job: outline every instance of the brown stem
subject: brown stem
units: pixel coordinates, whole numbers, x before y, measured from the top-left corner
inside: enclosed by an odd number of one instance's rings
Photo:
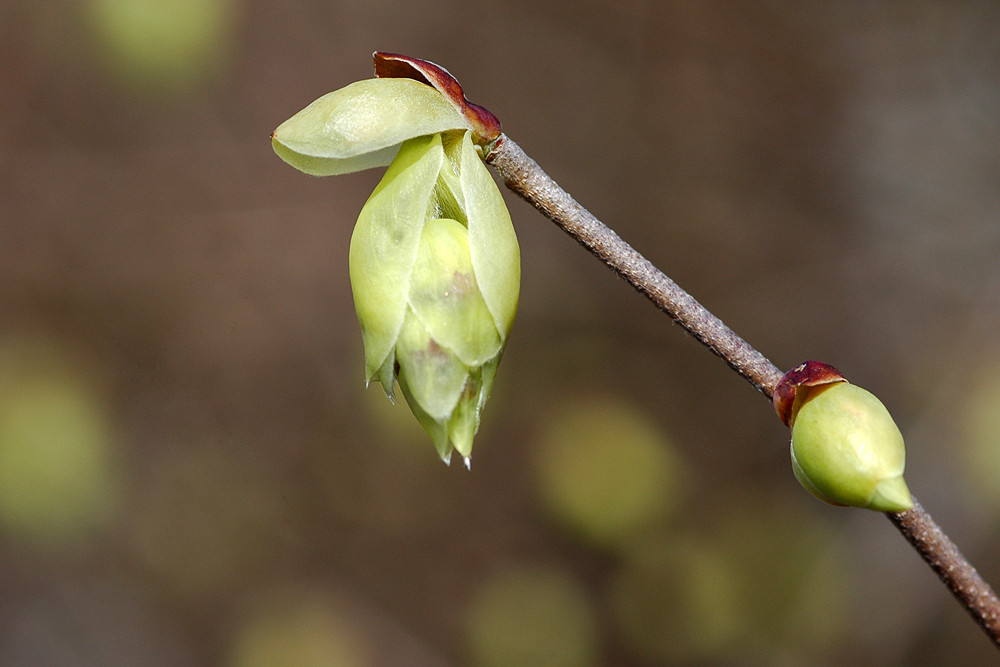
[[[914,498],[914,509],[903,512],[885,514],[929,565],[996,645],[1000,648],[1000,604],[994,591],[925,510]]]
[[[485,160],[494,166],[508,187],[529,202],[628,281],[633,287],[646,296],[656,305],[769,398],[783,373],[771,362],[725,324],[577,202],[557,184],[513,141],[502,134]]]
[[[496,170],[508,187],[535,207],[624,278],[634,287],[769,398],[783,374],[777,367],[577,202],[543,171],[514,141],[502,133],[485,158]],[[912,511],[886,514],[999,648],[1000,646],[1000,599],[915,499]]]

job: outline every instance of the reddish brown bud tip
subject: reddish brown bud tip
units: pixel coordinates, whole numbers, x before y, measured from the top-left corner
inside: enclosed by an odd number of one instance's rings
[[[833,383],[847,381],[841,372],[831,365],[822,362],[809,360],[798,365],[786,373],[778,383],[773,394],[773,405],[779,417],[786,426],[791,428],[798,407],[804,399],[807,392],[802,390],[812,387]]]
[[[428,61],[397,54],[376,51],[373,55],[376,78],[409,78],[429,85],[437,90],[468,119],[478,140],[483,146],[492,142],[501,134],[501,122],[488,110],[467,100],[457,79],[441,66]]]

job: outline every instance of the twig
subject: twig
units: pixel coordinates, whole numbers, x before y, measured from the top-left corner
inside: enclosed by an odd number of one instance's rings
[[[993,641],[1000,647],[1000,605],[995,592],[964,557],[956,546],[914,498],[914,509],[903,512],[885,514],[923,558]]]
[[[769,398],[784,373],[725,324],[577,202],[545,173],[517,144],[502,134],[485,160],[494,166],[509,188],[529,202],[628,281],[634,288],[645,295],[656,305]]]
[[[508,187],[535,207],[614,270],[698,340],[726,362],[767,397],[771,398],[782,373],[777,367],[577,202],[553,180],[511,138],[501,134],[485,158],[495,169]],[[914,497],[914,509],[886,515],[935,572],[996,645],[1000,648],[1000,599]]]

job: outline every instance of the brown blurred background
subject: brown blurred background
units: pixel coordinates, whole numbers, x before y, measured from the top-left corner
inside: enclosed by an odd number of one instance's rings
[[[443,465],[407,410],[362,385],[362,351],[347,278],[347,247],[354,220],[380,172],[314,180],[284,165],[270,150],[269,131],[315,97],[371,74],[370,53],[377,48],[432,59],[458,75],[470,98],[497,113],[509,135],[579,199],[782,368],[814,357],[834,364],[889,405],[907,438],[909,486],[991,582],[1000,583],[1000,124],[1000,6],[992,2],[908,3],[478,2],[175,0],[5,1],[0,17],[0,665],[75,665],[896,665],[987,664],[993,647],[881,515],[824,506],[800,489],[789,472],[787,434],[761,396],[527,205],[508,197],[523,252],[521,311],[477,440],[471,472]]]

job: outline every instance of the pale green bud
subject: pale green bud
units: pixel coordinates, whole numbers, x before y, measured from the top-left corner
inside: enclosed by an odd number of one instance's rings
[[[791,429],[791,453],[793,472],[802,486],[821,499],[831,504],[859,507],[886,512],[896,512],[912,509],[913,503],[904,479],[905,449],[902,435],[885,406],[871,393],[846,381],[833,367],[817,362],[806,362],[785,375],[774,394],[774,402],[779,415]]]
[[[368,382],[377,379],[391,398],[396,378],[412,411],[431,436],[442,458],[448,462],[453,448],[468,462],[483,405],[489,394],[517,306],[519,290],[519,249],[502,196],[475,148],[469,131],[418,137],[404,143],[360,215],[351,243],[350,270],[357,314],[362,329]]]

